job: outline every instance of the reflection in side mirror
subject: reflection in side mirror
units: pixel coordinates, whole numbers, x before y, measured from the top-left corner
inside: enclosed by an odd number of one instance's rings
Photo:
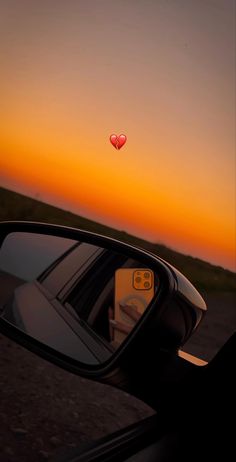
[[[141,262],[122,254],[84,242],[48,235],[25,232],[11,232],[5,239],[0,250],[0,316],[38,341],[82,363],[93,365],[105,362],[125,340],[151,302],[159,286],[159,276]]]
[[[111,319],[110,323],[112,331],[112,336],[116,345],[124,341],[127,335],[132,329],[140,318],[153,298],[154,296],[154,274],[150,269],[140,268],[118,268],[115,273],[115,293],[114,310],[111,310]]]

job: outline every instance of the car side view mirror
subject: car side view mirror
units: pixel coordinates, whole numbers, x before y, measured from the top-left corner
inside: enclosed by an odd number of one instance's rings
[[[80,230],[53,225],[23,222],[6,222],[0,224],[0,331],[35,352],[55,363],[69,367],[81,375],[95,374],[100,369],[116,363],[123,354],[132,347],[133,343],[146,332],[155,335],[157,344],[160,348],[177,349],[185,342],[196,328],[205,312],[206,306],[200,295],[187,279],[175,269],[157,257],[143,250],[107,237]]]

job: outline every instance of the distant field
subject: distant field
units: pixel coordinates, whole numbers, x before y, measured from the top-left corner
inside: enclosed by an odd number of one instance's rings
[[[193,257],[184,255],[171,249],[159,244],[149,242],[123,232],[114,229],[93,221],[76,215],[72,213],[30,198],[6,189],[0,187],[0,221],[9,220],[23,220],[47,222],[75,227],[106,235],[138,246],[153,252],[176,267],[188,277],[199,290],[208,291],[218,291],[222,292],[229,291],[236,291],[236,274],[232,272]]]

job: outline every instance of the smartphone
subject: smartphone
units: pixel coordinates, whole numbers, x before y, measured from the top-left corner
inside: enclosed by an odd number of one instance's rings
[[[115,321],[128,327],[131,332],[137,321],[134,320],[120,309],[120,304],[127,305],[125,304],[131,305],[141,316],[154,296],[154,275],[153,271],[147,268],[121,268],[115,271],[115,285],[114,316]],[[114,333],[113,340],[119,344],[123,342],[128,335],[114,328]]]

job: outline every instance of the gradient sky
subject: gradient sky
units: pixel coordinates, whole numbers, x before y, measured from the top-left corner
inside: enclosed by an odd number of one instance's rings
[[[235,0],[44,0],[0,0],[0,185],[40,199],[117,228],[226,267],[235,270],[236,201],[235,128]],[[127,134],[127,143],[119,152],[111,146],[109,139],[110,133]]]

